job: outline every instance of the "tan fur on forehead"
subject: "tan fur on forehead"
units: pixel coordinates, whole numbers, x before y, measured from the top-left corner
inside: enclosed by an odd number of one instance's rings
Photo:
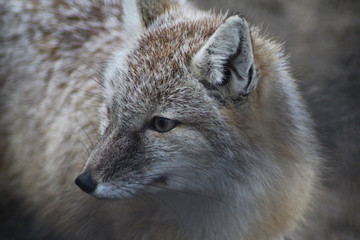
[[[167,12],[158,18],[140,38],[136,48],[131,55],[129,62],[129,70],[128,75],[133,81],[140,80],[144,74],[149,74],[149,68],[152,74],[156,73],[163,74],[175,73],[188,66],[192,58],[195,54],[206,42],[210,37],[227,18],[227,16],[220,15],[216,15],[209,13],[197,13],[198,16],[188,16],[183,12],[179,12],[178,9],[171,9]],[[287,68],[284,59],[282,47],[278,44],[262,36],[258,27],[251,27],[251,35],[255,60],[260,77],[266,77],[271,73],[279,71],[279,67]]]
[[[157,72],[162,74],[171,72],[176,73],[184,67],[188,66],[193,56],[206,41],[224,21],[224,16],[213,16],[204,13],[201,18],[195,20],[190,18],[175,18],[176,12],[171,11],[159,18],[149,30],[143,34],[139,40],[136,48],[131,55],[129,63],[129,77],[135,80],[145,74],[149,74],[149,68],[152,74]]]

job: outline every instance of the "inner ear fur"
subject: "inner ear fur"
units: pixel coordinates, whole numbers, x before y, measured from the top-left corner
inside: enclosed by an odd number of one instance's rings
[[[257,76],[249,25],[244,19],[236,15],[235,16],[229,17],[215,32],[204,45],[195,55],[192,61],[193,68],[196,75],[221,91],[227,96],[234,97],[245,96],[255,89],[258,81]]]

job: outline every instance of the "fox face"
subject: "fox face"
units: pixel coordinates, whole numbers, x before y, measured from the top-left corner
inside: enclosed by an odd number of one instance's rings
[[[83,173],[76,179],[76,183],[81,189],[97,198],[114,199],[125,199],[155,195],[163,202],[169,203],[185,214],[189,211],[183,201],[188,201],[188,193],[201,198],[191,202],[198,207],[203,206],[203,210],[212,209],[230,226],[233,236],[249,235],[248,239],[267,239],[293,228],[302,217],[313,194],[319,163],[316,140],[312,134],[311,123],[286,66],[286,60],[277,44],[265,39],[240,16],[217,16],[210,13],[192,12],[187,8],[171,8],[149,22],[143,23],[128,39],[128,46],[116,52],[103,73],[103,91],[104,101],[100,111],[101,121],[100,125],[101,139],[89,157]],[[259,230],[259,225],[264,226],[269,222],[273,222],[272,228]],[[198,214],[194,219],[205,224],[204,215]],[[166,213],[171,220],[177,216]],[[192,228],[191,220],[186,227]]]
[[[102,137],[90,157],[84,172],[75,182],[84,190],[99,198],[124,198],[147,191],[163,191],[167,189],[180,190],[189,189],[200,191],[204,182],[213,182],[226,171],[230,174],[235,167],[231,162],[234,158],[234,147],[242,144],[238,137],[232,134],[232,128],[224,118],[221,110],[230,104],[246,105],[246,98],[256,85],[256,68],[253,55],[249,27],[245,20],[237,16],[230,17],[226,20],[220,17],[214,20],[205,15],[203,20],[171,23],[170,19],[161,19],[141,35],[132,49],[118,53],[104,74],[104,90],[105,100],[103,108]]]

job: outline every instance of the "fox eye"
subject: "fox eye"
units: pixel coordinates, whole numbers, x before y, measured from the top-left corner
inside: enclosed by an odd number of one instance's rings
[[[151,122],[149,128],[154,131],[156,131],[160,133],[163,133],[171,130],[176,127],[179,123],[178,121],[173,120],[161,117],[154,117]]]

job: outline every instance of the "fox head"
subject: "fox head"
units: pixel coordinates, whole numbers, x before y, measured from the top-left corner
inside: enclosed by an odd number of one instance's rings
[[[307,126],[307,118],[291,78],[288,74],[280,49],[277,45],[260,37],[255,29],[250,28],[246,20],[236,15],[228,17],[195,11],[185,6],[179,7],[174,2],[152,1],[155,7],[150,7],[142,1],[124,1],[124,47],[114,54],[103,73],[103,91],[104,101],[101,108],[101,138],[87,161],[84,171],[76,180],[77,185],[86,192],[98,198],[115,199],[129,198],[141,194],[171,191],[194,191],[208,195],[209,191],[224,194],[243,191],[243,201],[272,202],[269,198],[287,199],[301,196],[305,203],[309,194],[306,190],[311,181],[306,181],[296,190],[293,184],[305,176],[309,179],[314,175],[311,170],[309,156],[316,153],[311,151],[312,138]],[[300,203],[294,210],[302,208]]]

